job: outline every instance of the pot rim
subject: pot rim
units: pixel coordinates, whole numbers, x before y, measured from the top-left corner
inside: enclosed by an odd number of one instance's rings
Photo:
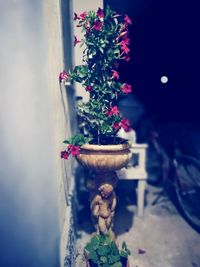
[[[122,151],[130,148],[131,147],[129,142],[121,144],[107,145],[101,145],[89,144],[85,144],[80,147],[82,151],[83,150],[98,151]]]

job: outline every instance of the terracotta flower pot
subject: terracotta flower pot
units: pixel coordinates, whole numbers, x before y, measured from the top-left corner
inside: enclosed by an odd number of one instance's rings
[[[86,144],[80,147],[80,154],[76,157],[78,162],[83,166],[98,172],[100,171],[104,172],[113,171],[119,170],[127,165],[130,159],[130,149],[129,151],[130,146],[128,143],[113,145],[94,145]]]

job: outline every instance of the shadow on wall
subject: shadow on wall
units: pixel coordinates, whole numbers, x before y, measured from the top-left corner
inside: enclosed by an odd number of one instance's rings
[[[58,267],[58,243],[59,237],[56,189],[53,162],[55,153],[53,149],[52,137],[53,127],[50,120],[47,88],[46,57],[45,39],[42,30],[42,1],[17,1],[0,1],[0,22],[1,26],[0,33],[1,38],[0,63],[0,78],[1,82],[0,99],[0,210],[0,266],[5,267],[17,266],[24,267]]]

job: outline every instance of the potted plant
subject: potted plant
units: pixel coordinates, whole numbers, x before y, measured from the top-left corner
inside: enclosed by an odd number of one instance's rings
[[[114,190],[117,183],[117,177],[115,171],[127,165],[130,156],[129,143],[125,140],[118,137],[118,132],[121,128],[125,131],[129,131],[131,126],[128,120],[122,117],[117,105],[119,99],[124,97],[132,91],[131,85],[120,81],[117,69],[121,60],[130,61],[129,48],[128,28],[131,23],[130,18],[126,15],[124,17],[107,7],[105,11],[100,8],[96,11],[83,12],[79,15],[75,14],[74,19],[77,23],[77,27],[81,27],[85,37],[81,40],[74,36],[74,45],[80,44],[86,47],[83,52],[83,65],[75,66],[74,70],[61,72],[59,78],[60,82],[69,80],[81,83],[86,91],[89,95],[89,101],[85,103],[80,103],[77,108],[80,129],[79,133],[64,141],[66,145],[66,149],[61,152],[61,158],[66,159],[71,155],[75,157],[82,165],[93,170],[95,174],[94,182],[94,186],[91,198],[91,207],[94,223],[98,232],[105,234],[110,233],[112,236],[112,223],[116,201]]]
[[[94,235],[91,239],[89,243],[85,246],[85,256],[87,264],[86,267],[129,267],[128,256],[130,255],[130,251],[127,247],[126,243],[124,242],[122,243],[122,247],[120,250],[119,248],[113,240],[107,235]]]

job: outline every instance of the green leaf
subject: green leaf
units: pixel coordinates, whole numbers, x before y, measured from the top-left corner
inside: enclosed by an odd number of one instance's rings
[[[101,256],[103,256],[107,255],[110,251],[110,250],[109,246],[103,245],[105,246],[100,247],[97,249],[97,253]]]
[[[109,258],[109,263],[112,264],[119,261],[120,259],[120,255],[110,255]]]
[[[91,238],[91,242],[90,242],[93,247],[94,245],[94,247],[98,245],[99,243],[99,237],[98,236],[94,236]]]
[[[125,257],[129,257],[127,256],[131,254],[129,249],[128,249],[126,244],[123,240],[122,247],[121,256]]]
[[[125,251],[121,251],[120,256],[121,254],[121,258],[122,257],[128,258],[128,253]]]
[[[89,252],[93,250],[93,245],[92,247],[91,243],[89,243],[85,246],[85,250],[87,250]]]
[[[111,267],[122,267],[122,263],[121,262],[117,262],[113,264],[112,263]]]
[[[113,242],[110,237],[109,235],[105,235],[105,243],[109,245]]]
[[[122,244],[122,249],[127,249],[127,246],[124,240]]]
[[[98,236],[93,236],[90,241],[85,247],[85,248],[89,253],[95,250],[97,249],[95,248],[97,248],[99,244],[99,240]]]
[[[119,250],[116,244],[113,242],[111,245],[112,251],[114,255],[118,255],[119,254]]]
[[[114,130],[113,129],[112,126],[108,124],[103,121],[102,122],[100,130],[103,134],[110,133]]]
[[[103,263],[107,263],[107,257],[105,256],[101,256],[100,259]]]
[[[104,51],[102,47],[99,47],[100,52],[101,52],[103,55]]]
[[[98,259],[98,256],[96,252],[95,251],[91,251],[89,254],[89,259],[90,259],[95,263],[97,263]]]
[[[81,134],[77,134],[75,135],[70,138],[68,139],[70,140],[65,140],[64,143],[67,144],[72,144],[77,146],[81,146],[86,143],[92,140],[90,139],[92,138],[86,137],[85,136]]]
[[[99,243],[101,246],[104,245],[105,241],[105,239],[104,235],[99,235]]]

